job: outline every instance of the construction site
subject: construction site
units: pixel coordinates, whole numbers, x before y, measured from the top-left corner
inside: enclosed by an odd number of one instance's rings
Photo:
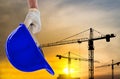
[[[13,31],[18,28],[21,23],[24,24],[25,18],[29,10],[28,0],[0,0],[0,28],[0,79],[120,79],[120,23],[120,0],[38,0],[38,10],[40,11],[39,18],[41,21],[41,28],[39,32],[33,35],[36,39],[31,40],[35,42],[34,45],[29,45],[32,42],[27,42],[30,40],[23,40],[23,37],[18,38],[17,44],[12,44],[14,47],[8,46],[13,49],[17,49],[17,54],[11,55],[7,53],[6,49],[8,48],[6,42],[13,37],[16,31]],[[24,67],[21,63],[25,64],[27,70],[20,71],[19,68],[13,66],[18,66],[11,64],[10,57],[11,56],[13,60],[19,58],[20,58],[20,62],[19,66]],[[31,55],[32,46],[38,46],[35,48],[39,48],[39,50],[36,55],[33,51]],[[39,66],[45,66],[43,67],[29,70],[29,66],[37,67],[38,65],[38,62],[40,62]],[[28,47],[23,48],[24,51],[20,50],[18,46],[20,44],[21,49],[24,44],[28,44]],[[25,31],[20,33],[24,38],[28,39]],[[33,66],[33,64],[28,65],[24,59],[30,61],[27,63],[33,63],[37,64]],[[28,27],[28,34],[32,36],[31,31]],[[25,48],[29,51],[23,56],[26,51]],[[44,65],[46,61],[48,66]],[[38,53],[42,56],[38,57]],[[36,59],[41,59],[41,61],[41,62]],[[33,59],[26,59],[31,57]],[[43,58],[45,62],[43,62],[42,58]],[[19,37],[18,35],[14,37]],[[22,57],[17,57],[21,55]]]
[[[88,62],[88,67],[89,79],[94,79],[94,70],[95,66],[94,68],[94,63],[100,63],[100,61],[95,60],[94,57],[94,49],[95,51],[94,47],[95,49],[94,45],[94,41],[105,39],[106,41],[104,42],[110,42],[110,39],[116,37],[114,34],[109,34],[103,35],[99,32],[91,28],[87,30],[86,30],[71,36],[59,41],[51,43],[43,44],[41,46],[42,48],[47,47],[56,46],[68,44],[77,43],[88,42],[88,58],[82,58],[72,57],[70,56],[70,52],[68,52],[68,56],[56,55],[56,58],[57,56],[60,60],[61,59],[63,58],[68,59],[68,75],[58,75],[60,76],[56,79],[81,79],[79,78],[72,78],[71,76],[72,74],[70,73],[71,65],[71,60],[86,61]],[[89,38],[83,38],[68,40],[67,39],[71,38],[85,32],[86,32],[89,31]],[[97,68],[105,67],[107,66],[111,66],[112,68],[112,79],[114,79],[114,65],[119,65],[120,63],[120,62],[118,62],[114,63],[112,59],[112,63],[107,65],[104,65],[96,67]],[[100,36],[94,37],[94,32],[96,32],[100,34],[102,35]]]

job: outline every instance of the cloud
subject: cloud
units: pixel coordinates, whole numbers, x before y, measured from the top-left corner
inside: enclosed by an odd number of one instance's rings
[[[11,31],[17,27],[20,22],[23,22],[24,17],[22,16],[25,16],[25,12],[28,12],[24,10],[27,8],[25,4],[26,3],[25,0],[23,1],[15,0],[17,1],[12,0],[8,1],[10,0],[4,1],[5,0],[0,0],[0,10],[1,8],[0,15],[1,15],[0,18],[1,18],[0,21],[0,61],[4,59],[5,57],[6,59],[5,52],[5,44],[7,37]]]
[[[120,21],[120,17],[119,12],[120,14],[120,8],[119,10],[120,4],[119,6],[120,1],[119,0],[113,1],[115,0],[68,0],[54,1],[50,1],[46,0],[41,2],[43,2],[43,3],[41,7],[43,8],[41,12],[42,12],[43,16],[44,16],[43,19],[47,18],[47,22],[49,21],[50,23],[55,22],[57,23],[56,24],[58,24],[57,22],[59,22],[60,25],[60,22],[64,22],[65,25],[66,20],[67,21],[69,22],[77,25],[78,24],[79,26],[81,22],[82,24],[80,25],[88,24],[89,26],[90,22],[92,24],[101,25],[105,26],[103,25],[110,26],[119,27]],[[68,23],[66,23],[66,24],[70,24]],[[52,21],[55,20],[57,21]],[[79,21],[80,23],[77,22]],[[57,25],[55,25],[53,25],[55,26]]]
[[[97,24],[102,25],[106,25],[110,26],[119,27],[120,21],[120,17],[119,12],[120,14],[120,8],[119,10],[120,4],[119,6],[120,1],[119,0],[113,1],[115,0],[69,0],[53,1],[48,1],[46,0],[47,3],[46,4],[44,1],[45,5],[49,5],[45,7],[47,7],[47,10],[49,12],[45,12],[48,17],[53,18],[53,17],[57,18],[56,16],[61,16],[59,17],[58,18],[62,17],[62,15],[65,19],[65,17],[69,19],[66,20],[71,20],[72,17],[72,21],[76,19],[77,21],[79,20],[79,22],[83,22],[87,24],[87,21],[90,25],[90,23],[92,24],[94,23],[95,25],[97,21]],[[62,18],[61,18],[62,20],[64,19]],[[77,19],[78,17],[79,19]],[[76,24],[78,24],[77,22]],[[49,6],[49,9],[48,7]],[[66,17],[67,16],[69,17]],[[91,22],[92,21],[94,22]]]
[[[63,7],[61,6],[65,7],[70,6],[82,6],[89,8],[93,7],[94,8],[98,9],[102,8],[100,9],[111,10],[118,9],[120,6],[119,4],[120,2],[119,0],[113,1],[115,0],[61,0],[61,3],[60,1],[59,7]],[[78,7],[78,8],[79,8],[80,7]]]

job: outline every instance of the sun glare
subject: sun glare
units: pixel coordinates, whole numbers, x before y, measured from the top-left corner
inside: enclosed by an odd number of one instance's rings
[[[63,72],[66,74],[69,74],[68,68],[64,68]],[[70,70],[70,74],[73,73],[74,73],[74,69],[72,67]]]

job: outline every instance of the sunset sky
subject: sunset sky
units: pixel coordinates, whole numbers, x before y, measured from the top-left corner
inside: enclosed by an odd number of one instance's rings
[[[120,43],[119,45],[120,39],[120,0],[38,0],[39,4],[39,9],[41,13],[42,28],[41,30],[36,36],[40,44],[55,42],[61,40],[65,38],[81,32],[90,28],[92,28],[98,31],[103,35],[108,34],[114,33],[116,36],[115,38],[112,38],[110,42],[106,42],[105,38],[104,40],[95,41],[94,47],[95,47],[94,55],[96,60],[100,61],[102,63],[95,63],[95,66],[98,66],[107,64],[111,64],[113,58],[114,62],[120,62]],[[77,58],[76,53],[80,57],[87,58],[88,58],[88,43],[84,42],[80,44],[72,44],[59,46],[43,48],[43,51],[47,60],[52,67],[55,72],[54,76],[50,75],[47,71],[43,70],[41,70],[34,72],[28,73],[19,71],[12,66],[7,59],[4,49],[6,39],[10,32],[16,28],[19,24],[20,23],[24,22],[24,19],[28,11],[27,1],[25,0],[0,0],[0,79],[55,79],[57,78],[59,74],[64,74],[64,70],[67,66],[67,59],[63,59],[59,60],[56,56],[58,54],[65,56],[67,56],[67,55],[69,51],[73,54],[70,55]],[[81,79],[87,79],[88,77],[88,62],[84,61],[82,61],[72,60],[72,62],[71,66],[74,71],[72,76],[75,77],[81,77]],[[111,67],[105,67],[103,68],[95,69],[95,79],[111,79]],[[71,39],[89,37],[89,31],[81,34]],[[114,79],[120,78],[120,66],[115,66],[115,75],[117,75],[118,76]],[[101,35],[96,32],[95,31],[94,36],[99,36]]]

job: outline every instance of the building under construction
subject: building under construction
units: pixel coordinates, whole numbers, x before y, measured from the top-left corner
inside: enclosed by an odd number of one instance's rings
[[[81,79],[77,77],[73,78],[68,76],[70,75],[62,74],[58,74],[60,75],[56,78],[59,79]]]

